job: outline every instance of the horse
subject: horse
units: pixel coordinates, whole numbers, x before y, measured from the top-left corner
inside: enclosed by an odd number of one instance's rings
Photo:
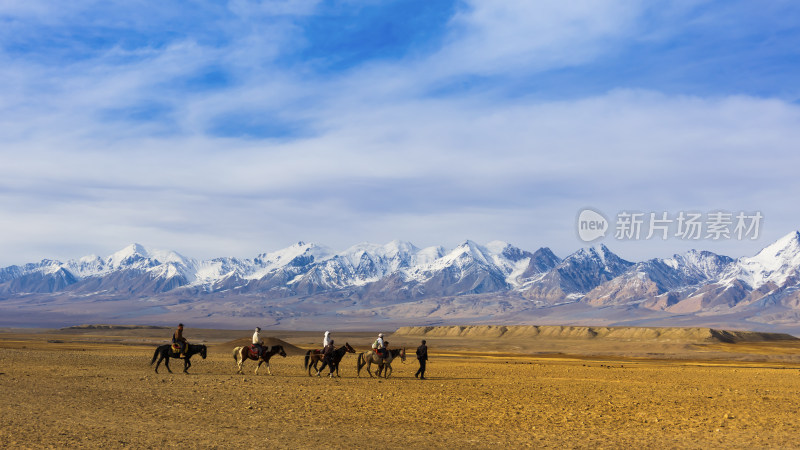
[[[257,360],[258,364],[255,370],[256,375],[262,363],[266,363],[268,374],[271,375],[270,362],[270,358],[276,354],[281,354],[279,355],[285,358],[287,356],[282,345],[274,345],[268,351],[266,347],[262,350],[260,358],[251,351],[251,346],[240,346],[233,349],[233,357],[239,367],[237,373],[243,374],[243,362],[248,359]]]
[[[335,369],[338,378],[340,377],[338,369],[339,369],[339,363],[346,353],[356,353],[354,349],[347,342],[345,345],[339,348],[334,350],[330,367],[330,373],[332,374]],[[311,376],[311,369],[317,370],[317,376],[320,376],[320,369],[317,369],[317,363],[323,360],[324,357],[322,353],[316,350],[308,350],[306,353],[304,363],[304,368],[308,370],[308,375]]]
[[[367,351],[359,354],[357,364],[357,377],[360,377],[360,371],[366,364],[366,370],[370,377],[374,377],[370,370],[371,364],[377,364],[378,368],[376,375],[380,377],[385,368],[384,377],[387,378],[391,375],[392,371],[391,363],[394,358],[400,356],[402,362],[405,362],[406,356],[405,348],[389,350],[389,356],[385,358],[381,358],[372,350]]]
[[[159,358],[155,366],[155,372],[158,373],[158,368],[163,359],[165,366],[170,374],[172,372],[169,366],[169,358],[176,358],[180,359],[180,354],[174,351],[171,344],[166,344],[158,347],[155,351],[152,359],[150,365],[156,362],[156,359]],[[200,354],[203,359],[206,359],[207,355],[207,349],[205,345],[201,345],[187,344],[184,361],[184,373],[188,373],[188,370],[191,365],[190,358],[195,354]]]

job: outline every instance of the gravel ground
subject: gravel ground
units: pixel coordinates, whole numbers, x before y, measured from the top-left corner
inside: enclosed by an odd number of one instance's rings
[[[416,361],[396,362],[393,377],[384,380],[355,377],[355,354],[344,357],[341,379],[309,378],[302,369],[302,356],[274,357],[271,377],[262,369],[256,377],[252,360],[245,364],[246,375],[235,375],[236,365],[228,352],[211,351],[207,360],[195,356],[189,375],[180,374],[181,361],[172,360],[173,373],[154,373],[150,363],[154,346],[80,343],[54,343],[36,346],[0,338],[0,448],[29,448],[130,447],[249,448],[262,447],[385,448],[533,446],[572,447],[796,447],[800,433],[797,399],[800,392],[800,372],[796,364],[764,363],[577,359],[553,358],[431,355],[428,381],[415,380]]]

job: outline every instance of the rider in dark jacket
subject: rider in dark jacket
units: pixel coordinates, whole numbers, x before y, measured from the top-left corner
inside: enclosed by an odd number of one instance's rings
[[[331,339],[328,346],[323,349],[323,354],[322,365],[317,372],[317,376],[320,376],[321,371],[327,366],[329,369],[329,377],[333,378],[334,364],[333,357],[335,348],[333,339]]]
[[[181,322],[173,335],[172,340],[173,344],[178,344],[180,347],[180,359],[185,357],[187,341],[182,335],[183,331],[183,325]]]

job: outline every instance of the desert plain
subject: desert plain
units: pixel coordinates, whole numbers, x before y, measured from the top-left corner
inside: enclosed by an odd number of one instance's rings
[[[171,360],[171,374],[162,366],[157,375],[150,364],[155,347],[168,341],[172,329],[153,327],[88,327],[51,330],[0,329],[0,448],[252,448],[268,446],[275,448],[415,448],[552,447],[787,448],[800,446],[800,341],[786,338],[718,339],[699,329],[683,336],[624,333],[608,339],[576,330],[532,336],[508,331],[503,337],[485,329],[455,330],[402,329],[388,337],[393,347],[407,346],[407,362],[395,361],[391,378],[356,377],[356,355],[347,354],[341,363],[341,378],[309,377],[303,367],[304,350],[318,347],[322,332],[266,331],[270,344],[284,344],[288,357],[273,356],[270,376],[263,367],[256,376],[254,360],[244,363],[245,375],[237,374],[231,348],[247,340],[252,331],[186,329],[190,342],[208,345],[208,358],[193,357],[189,374],[182,374],[182,360]],[[424,337],[430,348],[427,381],[414,379],[417,364],[412,351]],[[375,332],[333,332],[338,345],[346,341],[360,351],[367,350]]]

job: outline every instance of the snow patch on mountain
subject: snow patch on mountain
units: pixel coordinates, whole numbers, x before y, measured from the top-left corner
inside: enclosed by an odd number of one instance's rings
[[[603,245],[581,249],[561,260],[545,247],[532,253],[502,241],[493,241],[484,245],[468,240],[449,250],[439,246],[419,248],[408,242],[396,240],[385,244],[361,243],[336,253],[318,244],[299,242],[280,250],[262,253],[251,259],[224,257],[200,261],[185,257],[176,252],[149,249],[139,244],[132,244],[104,258],[92,255],[65,262],[51,260],[0,269],[0,296],[30,293],[43,294],[63,291],[82,298],[88,295],[160,295],[170,291],[180,296],[208,294],[227,296],[233,292],[265,299],[291,299],[296,302],[325,297],[320,303],[337,302],[372,305],[377,308],[392,304],[466,295],[492,295],[509,300],[513,307],[538,307],[568,303],[585,304],[595,307],[628,306],[665,312],[694,314],[768,307],[800,308],[800,233],[794,231],[765,248],[755,256],[736,260],[709,252],[694,250],[664,259],[654,259],[634,264],[621,258]],[[319,308],[314,299],[306,308]]]
[[[786,235],[763,249],[753,257],[740,258],[736,269],[730,273],[730,277],[744,281],[755,290],[768,283],[773,283],[778,286],[784,285],[790,277],[797,277],[800,266],[800,232],[795,231]]]

